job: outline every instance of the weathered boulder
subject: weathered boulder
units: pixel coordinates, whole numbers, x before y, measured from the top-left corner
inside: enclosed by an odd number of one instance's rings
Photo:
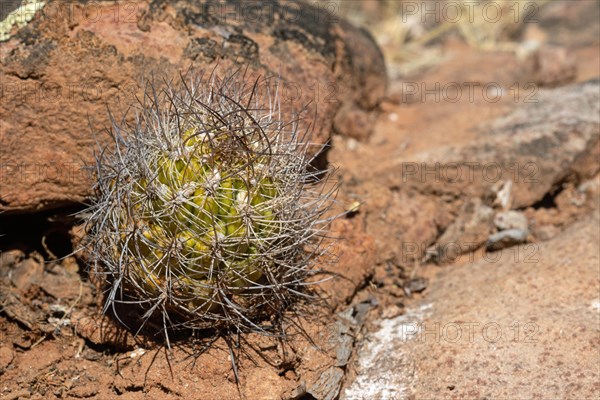
[[[594,176],[600,168],[597,161],[600,151],[600,81],[595,80],[554,89],[540,90],[533,102],[515,108],[508,114],[491,122],[485,122],[478,130],[473,141],[467,144],[438,147],[414,155],[410,161],[402,160],[383,171],[376,168],[373,173],[385,176],[393,185],[427,194],[474,197],[480,197],[490,205],[499,206],[504,209],[526,207],[537,203],[556,187],[567,181],[581,182]]]
[[[382,55],[369,34],[354,27],[327,9],[300,2],[275,0],[264,3],[235,1],[222,2],[181,0],[177,1],[150,0],[124,3],[82,1],[65,3],[56,1],[40,2],[22,0],[1,16],[6,20],[9,11],[20,12],[21,23],[4,32],[0,44],[1,109],[0,150],[0,211],[32,211],[84,200],[90,191],[90,182],[82,166],[93,161],[93,151],[108,139],[102,130],[110,126],[107,108],[117,117],[124,114],[149,80],[161,83],[189,70],[215,70],[223,76],[238,68],[251,82],[258,77],[279,79],[282,112],[291,119],[292,113],[306,107],[306,128],[312,131],[311,141],[322,144],[327,142],[333,129],[333,120],[350,135],[353,125],[339,120],[346,118],[365,118],[360,115],[376,107],[385,90],[386,76]],[[337,117],[338,110],[354,110]]]
[[[340,398],[348,400],[368,398],[389,399],[436,398],[453,399],[476,398],[593,398],[598,391],[599,372],[598,363],[600,292],[599,268],[600,252],[598,247],[600,218],[597,210],[546,243],[522,245],[490,254],[476,262],[444,268],[427,288],[429,295],[418,304],[410,307],[404,315],[391,319],[380,320],[376,331],[368,335],[356,360],[356,377],[349,381]]]

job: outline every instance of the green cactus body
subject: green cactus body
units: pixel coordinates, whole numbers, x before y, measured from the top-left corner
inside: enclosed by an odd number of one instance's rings
[[[306,146],[297,140],[296,125],[279,120],[271,108],[265,109],[251,91],[237,89],[233,96],[224,94],[230,83],[214,84],[206,90],[201,85],[167,90],[161,99],[152,98],[152,106],[141,108],[138,125],[114,129],[121,133],[116,139],[117,150],[99,160],[96,203],[91,207],[89,238],[98,262],[128,299],[137,299],[141,305],[183,317],[185,326],[196,327],[214,326],[215,321],[227,326],[242,326],[264,311],[264,304],[271,300],[281,306],[298,291],[319,252],[317,241],[325,223],[320,218],[329,206],[331,193],[310,189]],[[113,289],[108,302],[120,301]],[[246,106],[248,99],[254,100],[253,106]]]

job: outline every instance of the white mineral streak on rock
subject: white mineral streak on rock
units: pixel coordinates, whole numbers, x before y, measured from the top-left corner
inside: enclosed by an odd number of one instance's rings
[[[384,319],[379,322],[379,330],[370,334],[364,340],[365,345],[358,351],[357,376],[354,380],[346,389],[341,398],[345,400],[360,400],[364,399],[379,400],[400,400],[408,398],[412,392],[416,378],[415,363],[410,354],[406,353],[404,347],[407,342],[420,337],[420,331],[423,320],[431,312],[432,304],[424,304],[417,309],[409,310],[404,314],[392,319]]]

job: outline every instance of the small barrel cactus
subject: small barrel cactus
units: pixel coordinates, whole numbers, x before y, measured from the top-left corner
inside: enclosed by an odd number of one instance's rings
[[[88,240],[97,272],[107,274],[111,287],[107,296],[106,309],[119,303],[142,305],[145,319],[158,315],[167,326],[199,328],[213,327],[262,329],[257,322],[262,317],[281,313],[292,300],[303,294],[307,276],[314,271],[313,264],[325,251],[321,243],[330,220],[324,216],[331,205],[336,185],[320,182],[311,164],[313,150],[300,134],[299,119],[283,120],[276,88],[266,80],[247,83],[239,73],[221,80],[213,74],[207,79],[186,80],[158,92],[153,88],[147,92],[137,112],[135,123],[113,123],[114,145],[97,156],[95,195],[93,203],[86,212]]]

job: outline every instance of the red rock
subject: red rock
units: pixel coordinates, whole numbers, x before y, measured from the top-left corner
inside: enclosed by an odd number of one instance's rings
[[[221,76],[235,68],[247,68],[248,77],[280,77],[283,83],[281,111],[291,119],[291,112],[307,106],[313,142],[324,144],[330,137],[334,117],[343,106],[366,110],[374,108],[384,93],[386,78],[383,57],[370,36],[338,17],[305,3],[278,1],[256,7],[256,3],[237,2],[208,6],[208,2],[146,0],[134,3],[50,3],[37,13],[33,20],[0,45],[0,73],[2,77],[0,149],[0,211],[33,211],[83,201],[90,192],[90,180],[82,167],[92,162],[97,145],[107,142],[107,136],[100,131],[110,126],[107,108],[118,118],[125,112],[135,96],[143,92],[144,82],[170,80],[192,67],[196,70],[212,70],[217,62]]]
[[[429,296],[417,304],[408,307],[405,314],[393,319],[378,321],[379,328],[366,337],[356,359],[357,377],[348,383],[342,399],[373,398],[372,394],[404,394],[408,398],[472,398],[477,392],[491,398],[594,398],[600,378],[598,368],[598,312],[600,307],[599,252],[598,210],[586,217],[546,243],[522,245],[496,253],[500,257],[444,268],[428,287]]]

